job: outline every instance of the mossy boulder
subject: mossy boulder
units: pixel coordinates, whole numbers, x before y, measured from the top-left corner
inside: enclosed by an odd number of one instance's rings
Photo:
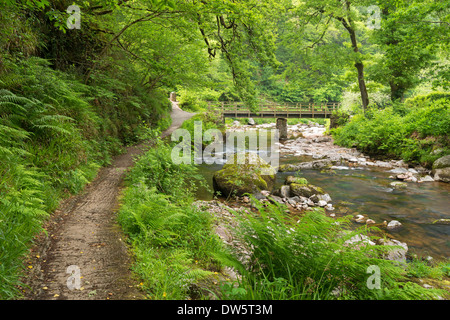
[[[449,155],[442,157],[436,160],[433,164],[433,169],[440,169],[450,167],[450,155]]]
[[[434,180],[437,181],[450,182],[450,155],[447,155],[436,160],[433,164],[433,168],[432,173],[434,176]]]
[[[308,184],[308,182],[305,178],[293,176],[287,176],[285,179],[285,184],[288,185],[293,184],[291,183],[301,184],[299,185],[304,185]]]
[[[276,178],[276,169],[254,153],[243,153],[241,154],[234,154],[227,162],[222,169],[214,173],[213,178],[213,187],[215,192],[219,191],[221,195],[226,197],[233,193],[238,196],[241,196],[246,193],[252,194],[264,190],[272,191]]]
[[[291,194],[294,196],[306,197],[308,198],[314,195],[321,195],[325,194],[325,193],[322,188],[315,186],[311,184],[303,184],[291,183],[290,186]]]

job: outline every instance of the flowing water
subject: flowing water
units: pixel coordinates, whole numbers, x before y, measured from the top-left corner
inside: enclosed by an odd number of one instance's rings
[[[423,257],[428,255],[438,259],[450,257],[450,225],[432,224],[436,219],[450,219],[450,184],[439,182],[407,183],[406,189],[394,189],[389,185],[393,180],[388,177],[393,173],[387,173],[388,169],[371,169],[367,167],[358,168],[350,167],[342,167],[329,172],[317,170],[301,170],[301,176],[306,178],[309,182],[322,188],[331,196],[333,205],[337,216],[363,214],[380,223],[384,221],[399,220],[403,225],[400,230],[390,232],[394,238],[407,243],[410,251]],[[199,188],[197,197],[202,200],[209,200],[213,199],[212,186],[212,179],[214,172],[222,168],[223,163],[210,165],[203,164],[198,167],[208,183],[210,188]],[[281,156],[280,164],[301,162],[312,160],[307,157]],[[282,185],[287,175],[293,175],[295,172],[279,172],[277,176],[276,187]]]

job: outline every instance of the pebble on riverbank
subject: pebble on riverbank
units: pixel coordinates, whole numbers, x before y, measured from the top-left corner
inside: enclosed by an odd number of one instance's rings
[[[389,222],[386,227],[387,229],[387,230],[391,231],[395,231],[401,228],[402,226],[402,225],[399,221],[395,220],[393,220]]]

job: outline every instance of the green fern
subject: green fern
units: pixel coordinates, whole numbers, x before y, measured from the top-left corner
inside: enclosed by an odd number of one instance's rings
[[[346,218],[334,219],[328,217],[319,209],[305,214],[299,219],[286,214],[281,205],[264,205],[252,199],[259,214],[246,214],[236,211],[240,227],[236,230],[238,239],[246,247],[251,249],[249,260],[243,260],[239,252],[235,252],[220,261],[236,268],[242,274],[242,280],[239,284],[245,292],[241,299],[271,299],[275,297],[286,299],[334,299],[338,297],[331,293],[338,287],[341,292],[338,299],[437,299],[439,291],[426,289],[408,281],[404,267],[394,262],[383,258],[385,253],[396,248],[392,246],[358,245],[357,249],[347,244],[348,240],[357,235],[369,236],[370,229],[363,228],[352,231],[348,229],[350,220]],[[366,282],[368,278],[366,268],[374,264],[382,270],[381,289],[369,289]],[[281,281],[286,284],[282,288],[290,288],[287,292],[276,284]]]

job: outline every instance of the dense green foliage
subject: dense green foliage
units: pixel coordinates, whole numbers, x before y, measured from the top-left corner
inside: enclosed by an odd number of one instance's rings
[[[13,298],[16,294],[24,254],[48,215],[65,196],[82,191],[101,166],[110,164],[113,156],[125,146],[150,137],[148,129],[168,126],[168,93],[174,91],[178,94],[181,108],[200,113],[207,109],[207,101],[244,101],[255,110],[258,101],[305,102],[340,101],[354,115],[351,121],[332,131],[338,144],[358,148],[369,153],[396,157],[430,166],[437,157],[449,154],[449,98],[447,92],[450,81],[449,44],[450,2],[429,0],[312,0],[308,1],[210,0],[206,1],[142,0],[89,0],[80,2],[81,24],[79,29],[69,28],[72,17],[67,7],[74,4],[72,0],[3,0],[0,4],[0,189],[0,298]],[[159,297],[185,297],[189,280],[173,277],[155,257],[161,253],[147,249],[167,246],[168,259],[173,259],[181,270],[188,270],[196,259],[208,265],[215,263],[208,253],[201,237],[215,243],[208,230],[209,216],[188,207],[193,194],[183,191],[185,178],[195,173],[186,167],[175,167],[168,159],[168,147],[158,144],[161,150],[148,153],[130,175],[130,186],[125,196],[124,210],[130,217],[122,218],[123,226],[137,245],[136,254],[181,289],[172,293],[161,283],[145,282],[148,289]],[[203,129],[223,128],[214,113],[208,110],[183,125],[192,135],[194,120],[203,120]],[[376,5],[381,11],[380,22],[368,8]],[[147,279],[152,279],[150,267],[138,270]],[[183,242],[178,235],[192,234],[192,241]],[[188,279],[198,279],[207,274],[200,272]],[[438,90],[444,93],[426,95]]]
[[[450,153],[450,142],[448,134],[450,130],[450,100],[448,94],[432,94],[427,96],[420,96],[408,100],[404,104],[396,104],[384,109],[372,109],[364,116],[360,114],[356,115],[344,126],[331,130],[337,144],[349,147],[355,147],[370,154],[384,155],[422,164],[431,168],[433,161],[442,156]]]
[[[156,146],[140,158],[128,177],[119,212],[119,221],[127,234],[136,257],[134,269],[142,281],[141,285],[151,299],[167,299],[208,298],[201,293],[216,292],[220,299],[255,299],[259,300],[286,299],[435,299],[446,293],[439,290],[426,289],[410,280],[416,277],[439,279],[449,274],[445,265],[430,266],[420,261],[413,261],[407,265],[383,258],[387,253],[398,248],[394,246],[368,245],[364,242],[377,239],[370,233],[377,228],[365,227],[350,231],[350,218],[333,219],[325,216],[321,208],[299,217],[286,214],[284,206],[263,204],[252,198],[257,214],[246,211],[233,211],[238,223],[233,232],[235,239],[241,246],[234,248],[227,248],[214,232],[214,218],[212,213],[192,205],[196,186],[192,178],[197,176],[195,167],[188,165],[174,165],[170,158],[171,146],[156,139]],[[219,284],[214,278],[226,266],[235,268],[242,277],[235,283],[224,278]],[[367,272],[368,266],[380,267],[380,288],[371,289],[367,284],[371,274]],[[355,237],[368,237],[364,241],[353,243]]]
[[[2,176],[0,183],[0,262],[0,297],[11,297],[14,291],[11,286],[17,283],[21,263],[19,259],[26,251],[29,241],[39,230],[48,213],[56,208],[60,200],[69,194],[80,192],[84,187],[96,174],[99,167],[109,164],[113,155],[118,154],[123,145],[140,141],[143,124],[156,125],[158,119],[155,115],[167,113],[169,104],[164,96],[156,92],[150,97],[141,92],[129,88],[118,80],[104,76],[89,86],[85,85],[73,76],[63,72],[51,69],[46,61],[38,58],[30,58],[26,60],[5,60],[5,70],[0,77],[2,88],[0,92],[0,169]]]
[[[212,216],[207,212],[201,210],[192,205],[197,184],[195,182],[202,179],[196,172],[196,167],[184,164],[176,165],[171,160],[172,145],[166,144],[157,139],[153,148],[139,159],[127,178],[127,188],[124,193],[119,214],[119,221],[133,246],[133,251],[137,257],[134,269],[141,279],[143,288],[152,299],[185,299],[198,293],[191,292],[193,286],[214,273],[220,266],[212,253],[221,249],[222,244],[212,228],[213,222]]]

